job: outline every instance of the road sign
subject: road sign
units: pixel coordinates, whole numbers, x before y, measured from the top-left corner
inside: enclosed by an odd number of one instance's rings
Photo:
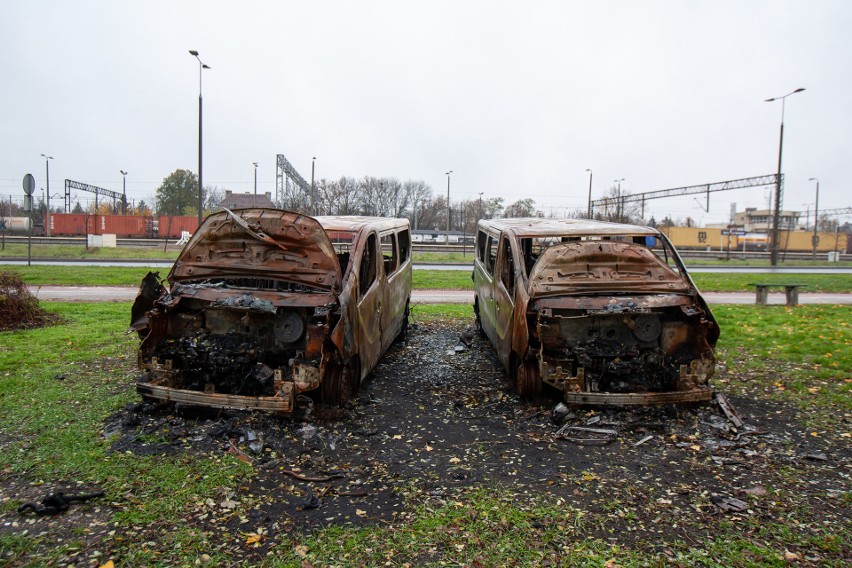
[[[24,176],[23,181],[23,188],[26,195],[32,195],[35,188],[35,181],[33,175],[28,173]]]
[[[722,230],[721,233],[723,236],[727,236],[731,235],[736,236],[743,236],[747,234],[748,233],[744,230]]]

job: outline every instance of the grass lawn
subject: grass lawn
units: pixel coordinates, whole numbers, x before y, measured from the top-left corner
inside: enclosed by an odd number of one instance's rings
[[[174,261],[180,251],[180,247],[170,246],[164,253],[164,242],[155,246],[143,247],[119,247],[111,248],[88,247],[72,245],[32,245],[31,255],[33,259],[79,259],[102,260],[169,260]],[[4,249],[0,250],[0,261],[4,258],[27,258],[27,244],[7,243]],[[168,244],[174,243],[175,239],[169,239]]]
[[[123,286],[138,286],[141,280],[149,270],[159,271],[163,278],[168,274],[169,268],[155,269],[139,267],[51,266],[9,266],[0,266],[0,270],[18,273],[28,285],[40,285],[95,286],[100,285]],[[746,274],[696,273],[692,275],[700,291],[709,292],[754,291],[749,283],[780,283],[793,282],[807,285],[800,292],[852,293],[852,278],[845,274],[799,274],[795,275],[773,274]],[[415,289],[443,289],[472,290],[471,271],[463,270],[413,270],[413,285]]]
[[[138,398],[134,391],[136,337],[127,334],[129,303],[42,303],[66,322],[47,329],[0,333],[0,488],[80,483],[100,487],[109,495],[111,512],[96,522],[109,524],[110,536],[103,541],[88,542],[85,529],[66,542],[51,542],[21,524],[17,529],[0,526],[0,561],[15,565],[52,565],[78,549],[102,551],[104,560],[118,556],[124,566],[211,565],[239,565],[243,549],[224,546],[219,534],[185,521],[188,511],[208,502],[219,502],[253,476],[253,468],[227,452],[209,453],[186,451],[140,455],[111,451],[104,420]],[[584,539],[583,525],[592,521],[591,513],[532,494],[521,503],[504,496],[499,487],[471,486],[462,499],[436,509],[418,505],[412,521],[356,529],[330,526],[307,536],[283,535],[263,566],[399,565],[393,554],[405,551],[415,565],[419,556],[437,564],[536,565],[549,558],[561,565],[618,566],[677,565],[784,566],[784,546],[815,546],[830,564],[839,566],[849,550],[849,531],[815,542],[800,542],[801,537],[786,533],[783,518],[748,527],[749,535],[737,524],[721,523],[717,534],[688,542],[666,542],[667,552],[652,558],[615,534],[611,540]],[[848,436],[852,410],[852,306],[770,307],[718,306],[714,310],[723,332],[718,351],[720,374],[717,389],[747,397],[793,403],[804,412],[815,436]],[[417,306],[413,323],[463,318],[473,321],[470,305]],[[13,494],[0,492],[0,513],[9,521],[20,502]],[[595,513],[594,518],[623,514],[615,510]],[[784,475],[796,476],[808,475],[797,466]],[[248,533],[240,538],[248,543],[253,536]],[[851,494],[846,484],[846,505]]]

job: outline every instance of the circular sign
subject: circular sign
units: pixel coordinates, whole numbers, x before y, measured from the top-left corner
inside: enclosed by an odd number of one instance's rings
[[[23,181],[23,186],[24,192],[28,195],[32,195],[35,188],[35,181],[33,175],[28,173],[24,176]]]

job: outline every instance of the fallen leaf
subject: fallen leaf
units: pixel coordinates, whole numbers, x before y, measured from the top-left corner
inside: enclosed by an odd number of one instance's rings
[[[99,567],[101,568],[114,568],[114,564],[112,560],[109,560],[104,564]]]
[[[363,510],[359,509],[356,509],[356,515],[360,516],[361,517],[365,517],[367,516],[367,512]]]
[[[249,545],[258,543],[262,540],[262,536],[256,533],[251,533],[247,535],[246,540],[246,544]]]

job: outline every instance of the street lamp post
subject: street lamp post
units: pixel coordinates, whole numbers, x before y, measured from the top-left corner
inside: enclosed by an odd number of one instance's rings
[[[254,206],[257,207],[257,174],[258,162],[253,162],[254,168]]]
[[[126,176],[129,172],[122,170],[119,171],[123,176],[123,196],[122,209],[123,209],[122,214],[126,216],[126,206],[127,202],[126,193]]]
[[[587,172],[589,172],[589,182],[588,199],[587,216],[590,220],[592,217],[591,199],[592,193],[592,185],[593,173],[592,169],[586,169]]]
[[[198,109],[199,113],[198,142],[198,224],[201,224],[203,217],[203,193],[202,160],[202,128],[203,124],[202,117],[202,73],[203,69],[210,69],[210,67],[201,61],[197,50],[189,50],[189,53],[197,59],[199,64],[199,90]]]
[[[623,197],[621,193],[621,182],[627,178],[622,178],[620,179],[614,180],[614,183],[617,183],[617,193],[618,203],[616,211],[617,211],[617,222],[623,222]]]
[[[316,215],[315,206],[315,163],[316,159],[315,155],[312,159],[311,182],[311,200],[310,215]]]
[[[49,173],[49,161],[54,158],[45,154],[40,155],[45,158],[46,176],[46,200],[46,215],[44,220],[45,234],[47,236],[51,236],[50,225],[49,221],[50,207]]]
[[[818,228],[818,213],[819,191],[819,178],[809,178],[809,181],[816,181],[816,191],[814,215],[814,226],[812,240],[812,259],[816,259],[817,247],[819,243]]]
[[[772,102],[778,100],[782,100],[782,108],[780,130],[777,174],[776,178],[775,205],[773,216],[771,243],[771,252],[770,261],[772,266],[777,265],[779,249],[779,230],[781,206],[783,201],[782,197],[782,163],[785,101],[787,97],[805,90],[805,88],[799,88],[783,96],[766,99],[765,102]]]
[[[451,211],[450,206],[450,177],[453,172],[451,169],[450,171],[446,172],[447,178],[447,212],[446,231],[445,244],[449,244],[450,220]]]
[[[483,217],[482,200],[482,196],[484,192],[479,192],[478,216],[481,220]]]

